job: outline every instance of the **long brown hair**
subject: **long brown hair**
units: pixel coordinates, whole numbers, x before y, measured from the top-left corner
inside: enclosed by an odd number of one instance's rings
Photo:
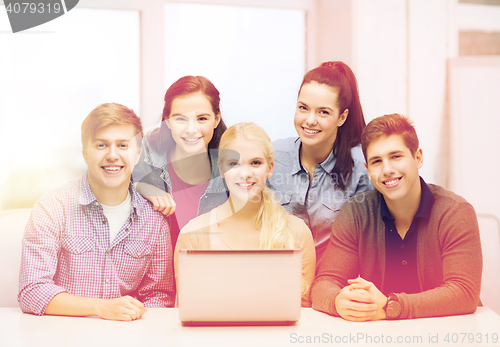
[[[301,89],[304,84],[315,82],[326,85],[338,91],[338,106],[341,115],[348,108],[348,116],[344,124],[338,128],[337,136],[333,146],[336,156],[336,162],[331,174],[339,176],[335,180],[335,187],[345,190],[345,183],[350,177],[354,164],[351,153],[351,148],[360,144],[361,140],[361,134],[366,124],[365,122],[358,91],[356,78],[351,69],[344,63],[339,61],[323,62],[320,66],[306,73],[301,84]]]

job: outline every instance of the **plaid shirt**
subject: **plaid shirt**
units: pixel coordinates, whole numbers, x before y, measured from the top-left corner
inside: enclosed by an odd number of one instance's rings
[[[130,217],[121,228],[114,240],[110,242],[108,221],[103,213],[102,206],[93,194],[85,174],[81,179],[73,181],[43,196],[34,206],[23,237],[18,300],[22,311],[42,315],[52,298],[61,292],[65,292],[78,296],[107,299],[130,295],[144,303],[146,307],[173,307],[175,298],[172,263],[172,250],[168,226],[161,214],[155,212],[143,197],[130,185],[129,190],[132,197],[132,208]]]

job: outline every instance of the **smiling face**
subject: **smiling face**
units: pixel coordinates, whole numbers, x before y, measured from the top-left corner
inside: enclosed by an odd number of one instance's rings
[[[170,117],[165,121],[171,132],[174,140],[176,144],[175,153],[182,156],[197,154],[207,150],[209,143],[213,137],[214,131],[220,121],[220,114],[214,114],[211,104],[205,95],[201,93],[196,93],[182,97],[178,97],[173,100],[171,107]]]
[[[224,151],[219,163],[220,173],[225,180],[229,190],[231,199],[236,199],[245,202],[249,201],[254,202],[260,202],[261,198],[261,194],[266,184],[266,179],[271,177],[273,169],[274,163],[269,163],[262,148],[253,141],[242,139],[237,139],[224,148],[229,151]]]
[[[367,159],[366,167],[370,178],[375,188],[384,196],[386,203],[411,201],[420,194],[420,182],[418,170],[423,166],[423,158],[422,151],[419,147],[413,155],[402,139],[401,135],[390,135],[375,140],[370,143],[366,149]]]
[[[82,151],[84,159],[88,167],[88,179],[92,190],[97,199],[104,204],[109,204],[109,199],[113,200],[114,196],[122,196],[126,197],[132,172],[139,159],[140,153],[140,149],[135,138],[137,132],[133,125],[113,125],[102,129],[97,132],[94,139],[90,139]]]
[[[315,146],[319,148],[327,148],[329,152],[333,147],[337,134],[338,129],[346,120],[348,113],[347,109],[340,113],[337,100],[339,91],[326,85],[315,82],[303,84],[298,99],[294,122],[296,130],[304,146]]]

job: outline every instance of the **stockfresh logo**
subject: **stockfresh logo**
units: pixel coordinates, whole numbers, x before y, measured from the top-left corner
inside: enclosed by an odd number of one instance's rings
[[[31,1],[22,0],[18,1],[8,0],[4,0],[5,7],[13,33],[19,32],[28,29],[41,25],[57,18],[65,14],[72,9],[78,4],[79,0],[37,0]]]

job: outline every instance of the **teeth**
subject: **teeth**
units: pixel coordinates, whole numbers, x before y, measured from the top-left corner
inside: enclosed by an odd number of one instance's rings
[[[105,167],[103,168],[107,171],[116,171],[120,170],[121,167],[119,166],[108,166],[110,167]]]
[[[196,142],[201,138],[190,139],[186,138],[182,138],[187,142]]]
[[[391,185],[395,184],[400,180],[398,179],[394,179],[396,180],[388,181],[384,182],[385,185]]]
[[[243,187],[247,187],[253,185],[253,183],[238,183],[239,186]]]
[[[304,131],[309,134],[315,134],[320,132],[317,130],[313,130],[305,129],[304,127]]]

